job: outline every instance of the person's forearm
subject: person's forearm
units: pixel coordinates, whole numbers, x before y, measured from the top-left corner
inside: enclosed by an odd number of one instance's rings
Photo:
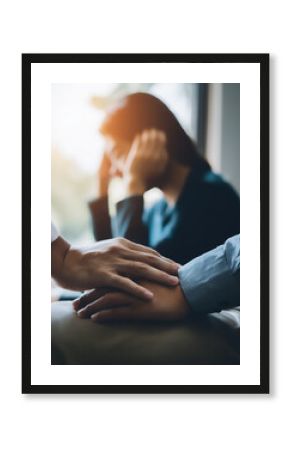
[[[86,288],[83,284],[83,275],[86,271],[85,264],[82,268],[81,259],[82,259],[83,251],[70,245],[66,240],[59,236],[51,245],[51,274],[58,284],[64,288],[74,290],[82,290]]]
[[[109,181],[107,177],[99,177],[97,183],[97,187],[96,198],[107,197],[108,195],[109,185]]]

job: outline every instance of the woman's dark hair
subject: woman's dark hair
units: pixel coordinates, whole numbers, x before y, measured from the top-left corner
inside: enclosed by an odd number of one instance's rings
[[[210,169],[210,165],[197,151],[196,145],[184,130],[174,115],[162,101],[152,95],[145,93],[135,93],[125,97],[121,100],[110,110],[101,126],[100,131],[105,135],[109,135],[116,139],[120,139],[132,141],[136,135],[146,129],[155,128],[164,131],[167,137],[167,148],[170,156],[178,162],[184,165],[193,167],[198,173]]]

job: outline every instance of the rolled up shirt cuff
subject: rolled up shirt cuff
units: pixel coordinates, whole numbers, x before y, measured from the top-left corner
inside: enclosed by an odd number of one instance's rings
[[[100,197],[100,198],[89,201],[88,204],[90,210],[93,217],[104,214],[108,214],[109,209],[108,208],[108,197],[106,196],[102,197]]]
[[[230,244],[228,240],[225,244],[194,259],[179,269],[179,274],[180,284],[186,298],[194,312],[201,313],[207,313],[216,312],[240,305],[240,288],[239,263],[230,261],[227,256],[227,248]]]
[[[139,243],[143,243],[143,227],[144,225],[142,221],[144,206],[144,200],[142,195],[133,195],[120,201],[116,205],[116,226],[118,231],[118,235],[126,237],[134,241],[138,241]]]
[[[91,215],[94,234],[96,240],[102,240],[112,238],[111,218],[109,213],[108,198],[109,197],[105,196],[88,202],[88,205]]]
[[[121,215],[123,214],[127,216],[136,214],[136,212],[139,213],[139,216],[142,216],[144,205],[144,201],[143,196],[138,194],[139,195],[134,195],[127,197],[124,199],[119,201],[116,205],[117,213]]]

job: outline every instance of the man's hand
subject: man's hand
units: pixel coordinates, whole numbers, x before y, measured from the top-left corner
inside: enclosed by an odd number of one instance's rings
[[[80,318],[90,318],[94,321],[98,322],[130,320],[156,320],[173,321],[182,320],[191,314],[191,310],[187,302],[179,285],[174,287],[167,287],[159,284],[147,282],[142,282],[142,286],[154,293],[154,297],[148,302],[144,302],[133,296],[124,293],[116,292],[105,292],[100,290],[96,290],[84,295],[72,303]]]
[[[127,192],[129,195],[136,194],[142,194],[155,185],[156,181],[164,171],[168,162],[168,153],[166,147],[166,136],[164,132],[153,129],[144,131],[134,139],[133,143],[127,158],[124,174],[124,181],[126,185]]]
[[[52,276],[64,287],[77,290],[83,290],[102,287],[120,290],[141,298],[145,300],[152,298],[152,293],[147,288],[137,284],[135,280],[150,280],[172,286],[178,284],[177,272],[179,265],[170,260],[162,257],[154,250],[144,246],[129,241],[123,238],[118,238],[101,241],[90,247],[84,248],[75,248],[71,247],[61,237],[52,243]]]

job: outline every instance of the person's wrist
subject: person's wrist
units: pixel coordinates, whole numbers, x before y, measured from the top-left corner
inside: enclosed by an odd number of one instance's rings
[[[106,196],[108,195],[109,181],[110,180],[106,177],[104,177],[100,176],[98,180],[97,187],[97,197],[101,197]]]
[[[146,183],[141,179],[135,176],[130,175],[126,177],[125,178],[125,185],[126,193],[129,195],[142,195],[146,192],[147,188],[146,187]]]
[[[52,274],[53,278],[55,278],[58,283],[64,287],[67,287],[70,270],[70,260],[71,248],[70,244],[60,237],[53,243],[52,248]]]
[[[191,309],[189,304],[180,285],[179,284],[176,288],[177,296],[177,301],[178,311],[181,318],[185,318],[189,316],[191,313]]]
[[[86,285],[86,271],[82,270],[85,266],[83,259],[85,255],[81,250],[77,249],[79,248],[70,247],[66,253],[65,257],[63,261],[62,284],[63,287],[74,290],[82,290],[86,288],[85,283]]]

